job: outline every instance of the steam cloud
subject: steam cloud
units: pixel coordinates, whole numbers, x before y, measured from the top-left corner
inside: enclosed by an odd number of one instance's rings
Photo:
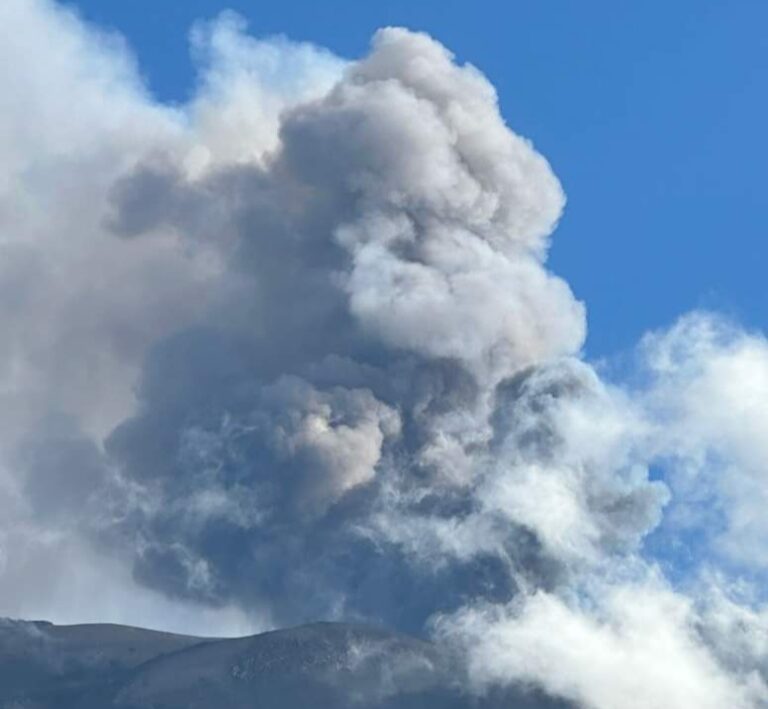
[[[560,705],[604,709],[768,707],[768,612],[760,586],[768,575],[768,341],[710,314],[693,313],[641,342],[631,383],[611,381],[581,358],[585,311],[563,281],[545,269],[548,242],[565,200],[548,163],[500,118],[494,89],[474,67],[457,65],[448,51],[426,35],[390,28],[376,33],[369,56],[349,63],[313,46],[250,38],[232,13],[195,28],[191,39],[200,77],[196,95],[182,107],[161,106],[148,95],[120,38],[87,27],[72,13],[43,0],[5,0],[0,7],[0,90],[10,101],[0,117],[0,398],[0,612],[59,620],[115,620],[220,634],[324,618],[366,619],[440,637],[465,659],[473,692],[516,683],[538,687]]]

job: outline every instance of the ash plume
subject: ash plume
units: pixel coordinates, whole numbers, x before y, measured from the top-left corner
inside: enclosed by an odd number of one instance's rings
[[[768,343],[713,314],[693,313],[639,344],[632,381],[611,379],[580,355],[586,329],[584,306],[546,265],[547,250],[566,198],[547,161],[501,117],[493,85],[428,35],[394,27],[379,30],[366,57],[349,62],[311,45],[250,38],[243,21],[231,12],[193,28],[192,44],[200,75],[196,94],[181,107],[165,106],[147,95],[123,40],[92,29],[69,10],[42,0],[6,0],[0,10],[0,67],[0,90],[15,100],[0,119],[0,325],[0,561],[0,613],[81,620],[90,613],[140,624],[231,633],[321,619],[365,620],[445,639],[465,663],[473,692],[516,682],[581,708],[768,707],[768,612],[759,589],[768,565],[768,528],[760,512],[767,501]],[[54,45],[57,62],[25,62],[30,43]],[[104,579],[102,604],[90,607],[81,590],[92,579]]]

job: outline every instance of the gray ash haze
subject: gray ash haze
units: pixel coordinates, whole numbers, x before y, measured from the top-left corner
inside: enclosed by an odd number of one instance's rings
[[[565,204],[564,192],[545,158],[502,119],[493,87],[473,65],[459,65],[436,39],[397,27],[379,30],[366,57],[349,62],[313,45],[252,38],[240,18],[228,13],[193,27],[190,41],[199,76],[195,93],[184,105],[162,105],[148,95],[125,43],[45,0],[4,0],[0,5],[0,573],[0,615],[66,622],[111,621],[184,632],[233,635],[323,619],[375,623],[447,643],[467,666],[470,690],[482,695],[516,683],[585,709],[759,709],[768,703],[768,340],[712,313],[695,312],[642,339],[619,375],[580,356],[586,330],[585,307],[546,263],[549,243]],[[652,274],[639,274],[638,287],[652,287]]]

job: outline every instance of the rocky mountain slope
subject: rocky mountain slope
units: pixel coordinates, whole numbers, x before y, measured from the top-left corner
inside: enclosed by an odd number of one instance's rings
[[[365,626],[321,623],[234,639],[204,639],[112,625],[57,626],[44,622],[0,621],[0,709],[213,709],[294,709],[317,706],[326,709],[489,709],[496,706],[511,709],[558,709],[566,705],[522,689],[478,697],[465,692],[461,673],[445,652],[427,642]]]

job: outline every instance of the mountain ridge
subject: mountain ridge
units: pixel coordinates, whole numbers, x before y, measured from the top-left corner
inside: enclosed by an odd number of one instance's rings
[[[319,622],[237,638],[198,637],[112,624],[56,625],[43,621],[0,620],[0,709],[210,709],[223,706],[229,709],[293,709],[317,705],[329,709],[446,709],[558,709],[568,706],[523,688],[480,696],[470,693],[459,663],[443,648],[417,638],[369,625]]]

